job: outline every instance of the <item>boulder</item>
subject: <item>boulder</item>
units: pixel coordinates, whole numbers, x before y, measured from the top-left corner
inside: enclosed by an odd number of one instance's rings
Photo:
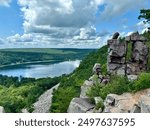
[[[109,48],[108,54],[109,56],[118,57],[124,57],[126,54],[127,49],[126,51],[127,48],[126,47],[126,42],[124,41],[123,40],[120,44],[120,40],[112,39],[110,40],[108,40],[108,44]]]
[[[93,68],[93,73],[99,75],[101,72],[101,64],[97,63],[96,63]]]
[[[93,110],[95,106],[95,105],[91,103],[89,98],[73,98],[71,102],[67,111],[69,113],[84,113],[93,112]]]
[[[138,75],[139,73],[140,72],[141,72],[140,68],[138,63],[128,63],[127,66],[127,70],[126,71],[127,75]]]
[[[129,113],[132,109],[135,103],[134,100],[131,99],[133,98],[131,94],[127,93],[121,95],[111,94],[107,95],[107,96],[104,103],[105,107],[104,112],[107,113]]]
[[[136,103],[131,110],[130,113],[141,113],[141,109]]]
[[[112,39],[118,39],[118,38],[120,34],[117,32],[113,34]]]
[[[133,81],[138,79],[138,75],[127,75],[127,77],[129,81]]]
[[[144,96],[141,96],[139,103],[139,105],[141,109],[141,113],[150,113],[150,97],[148,96],[142,95]]]
[[[126,66],[121,64],[113,63],[109,63],[108,66],[108,72],[112,74],[125,75],[125,68]]]
[[[142,42],[140,41],[136,41],[134,44],[134,46],[132,54],[132,59],[135,61],[145,61],[145,58],[148,54],[149,50],[147,46]]]
[[[4,107],[0,106],[0,113],[5,113]]]
[[[132,33],[130,37],[131,39],[131,41],[137,41],[138,40],[140,36],[138,31],[133,33]]]
[[[93,85],[93,81],[89,81],[87,79],[81,87],[80,98],[87,98],[87,95],[86,95],[89,90]]]

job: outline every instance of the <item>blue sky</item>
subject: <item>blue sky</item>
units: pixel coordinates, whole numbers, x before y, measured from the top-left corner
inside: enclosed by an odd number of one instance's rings
[[[150,8],[149,0],[0,0],[0,48],[14,48],[33,47],[64,48],[68,47],[71,48],[98,48],[106,44],[107,40],[111,37],[113,33],[118,31],[122,36],[128,35],[135,31],[139,31],[141,34],[147,28],[148,24],[143,24],[142,20],[138,20],[137,18],[141,9],[145,8],[146,9]]]

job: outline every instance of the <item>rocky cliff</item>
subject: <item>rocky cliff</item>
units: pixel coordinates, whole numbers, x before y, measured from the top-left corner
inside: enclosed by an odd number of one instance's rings
[[[110,75],[119,75],[127,77],[129,81],[133,81],[138,79],[138,75],[143,72],[147,72],[148,59],[149,49],[146,45],[146,38],[142,36],[137,32],[136,32],[127,37],[126,36],[124,40],[120,39],[118,39],[119,33],[115,33],[112,38],[113,39],[108,40],[108,48],[107,65],[107,69],[108,75],[102,75],[102,73],[101,64],[97,63],[94,66],[92,72],[93,70],[94,75],[84,82],[85,83],[81,86],[81,90],[80,97],[78,98],[73,98],[70,104],[68,109],[68,113],[103,113],[101,112],[108,113],[149,113],[150,111],[150,89],[146,89],[135,93],[124,93],[120,95],[114,94],[108,94],[104,100],[103,100],[100,95],[99,97],[94,97],[93,100],[87,96],[87,93],[97,82],[94,77],[95,74],[98,78],[98,82],[101,84],[105,85],[109,83],[111,79],[110,80]],[[131,46],[130,51],[131,49],[130,56],[129,58],[128,55],[129,46]]]

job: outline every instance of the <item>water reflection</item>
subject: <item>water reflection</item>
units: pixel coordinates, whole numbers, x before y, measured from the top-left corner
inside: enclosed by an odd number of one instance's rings
[[[48,63],[50,64],[42,64],[26,65],[22,65],[15,67],[11,67],[1,70],[0,69],[0,74],[10,76],[14,76],[21,77],[19,76],[26,77],[39,78],[46,77],[50,77],[61,76],[63,74],[67,74],[71,73],[74,69],[78,67],[80,63],[80,60],[75,60],[77,61],[68,61],[52,64]]]

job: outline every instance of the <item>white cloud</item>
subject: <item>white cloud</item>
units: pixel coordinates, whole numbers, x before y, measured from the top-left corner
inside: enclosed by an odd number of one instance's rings
[[[98,9],[98,6],[103,3],[104,0],[50,0],[31,0],[33,1],[25,0],[18,0],[18,2],[24,15],[24,21],[23,25],[25,33],[34,35],[33,36],[32,43],[34,43],[39,42],[51,46],[49,47],[56,45],[56,46],[73,47],[78,47],[90,45],[97,45],[98,39],[98,35],[93,25],[94,25],[95,19],[95,15]],[[20,39],[21,36],[18,37],[16,34],[15,36],[9,37],[8,40],[18,42],[23,41],[22,38]]]
[[[7,41],[11,43],[22,42],[32,42],[33,41],[33,37],[32,34],[23,34],[22,36],[18,34],[16,34],[16,35],[8,37],[7,36]]]
[[[94,26],[98,19],[99,20],[104,20],[109,18],[113,18],[118,16],[129,10],[140,9],[146,3],[141,0],[86,0],[18,0],[18,4],[20,5],[24,20],[23,24],[24,32],[25,34],[21,35],[17,34],[13,36],[7,37],[7,41],[15,46],[20,45],[20,46],[41,47],[88,47],[86,48],[92,47],[97,48],[105,44],[107,40],[110,36],[109,32],[106,30],[102,31],[101,29],[99,34]],[[124,22],[123,27],[124,29],[128,28]],[[104,6],[104,10],[100,10],[101,6]],[[97,17],[99,11],[101,11],[99,14],[99,19]],[[147,1],[149,0],[144,0]],[[136,2],[136,7],[135,5]]]
[[[8,4],[10,4],[12,0],[0,0],[0,6],[4,6],[9,7],[10,5]]]
[[[149,2],[149,0],[143,0],[145,1],[141,0],[105,0],[103,3],[105,4],[105,8],[104,9],[101,13],[100,16],[101,14],[101,19],[104,19],[102,20],[106,19],[108,20],[116,17],[126,13],[126,12],[136,10],[134,9],[139,10],[140,10],[140,9],[145,7]]]

